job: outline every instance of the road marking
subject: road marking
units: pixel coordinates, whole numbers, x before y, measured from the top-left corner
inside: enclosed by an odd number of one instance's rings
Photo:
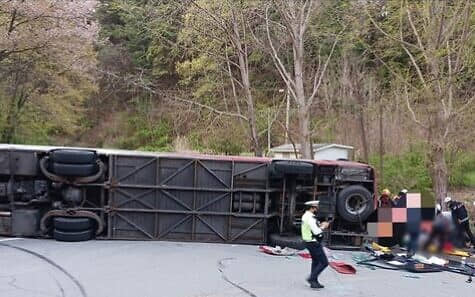
[[[23,238],[3,238],[5,239],[0,239],[0,242],[6,241],[19,240]]]

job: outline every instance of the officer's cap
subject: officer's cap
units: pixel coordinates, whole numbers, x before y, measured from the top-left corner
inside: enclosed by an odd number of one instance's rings
[[[309,201],[305,202],[305,205],[308,206],[313,206],[318,207],[319,205],[319,201],[317,200],[311,200],[313,201]]]

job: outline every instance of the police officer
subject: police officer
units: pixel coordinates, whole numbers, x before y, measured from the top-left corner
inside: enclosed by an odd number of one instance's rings
[[[457,228],[457,232],[460,239],[462,240],[463,244],[465,244],[465,232],[471,240],[471,244],[475,246],[475,239],[470,229],[468,213],[463,203],[454,200],[450,197],[446,197],[444,201],[450,210],[452,215],[452,219],[454,223]]]
[[[323,230],[327,228],[329,224],[326,222],[318,223],[316,217],[319,201],[309,201],[305,203],[306,207],[306,211],[302,217],[301,234],[306,247],[309,251],[312,259],[311,273],[307,280],[311,288],[316,289],[324,288],[324,286],[318,282],[318,278],[320,274],[328,265],[328,260],[324,252],[322,244],[323,234]]]

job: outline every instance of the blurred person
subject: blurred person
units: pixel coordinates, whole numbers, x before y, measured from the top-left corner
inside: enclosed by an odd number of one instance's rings
[[[408,252],[407,253],[407,257],[411,257],[414,256],[418,249],[419,244],[420,226],[420,221],[411,221],[406,224],[407,228],[407,232],[409,236],[409,240],[407,244],[407,248]]]
[[[385,208],[389,208],[393,206],[393,202],[390,196],[391,194],[392,193],[388,190],[390,189],[384,189],[381,194],[381,195],[378,200],[378,207]]]
[[[427,240],[424,245],[424,250],[428,249],[430,245],[437,241],[437,250],[439,253],[442,252],[447,243],[449,239],[449,236],[453,229],[453,225],[450,219],[442,213],[442,208],[440,204],[436,204],[436,216],[433,222],[431,231]]]
[[[393,197],[392,202],[393,206],[398,206],[401,201],[407,201],[407,196],[408,190],[406,189],[402,189],[399,193],[398,195]]]

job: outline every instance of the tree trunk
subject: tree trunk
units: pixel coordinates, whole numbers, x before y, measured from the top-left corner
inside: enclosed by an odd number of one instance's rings
[[[360,128],[361,134],[361,138],[363,149],[363,161],[368,164],[369,160],[368,144],[365,126],[364,114],[361,112],[358,117],[359,119]]]
[[[304,61],[303,48],[303,40],[298,39],[294,41],[293,49],[294,59],[294,66],[295,86],[296,100],[298,105],[299,121],[299,129],[300,153],[303,159],[313,159],[313,152],[310,135],[310,118],[309,114],[310,110],[310,106],[307,106],[307,102],[305,94],[304,79],[304,69],[303,65]],[[294,31],[298,32],[297,30]]]
[[[364,98],[360,94],[360,90],[358,90],[357,95],[357,99],[359,104],[359,108],[358,119],[360,128],[361,136],[361,140],[363,148],[363,154],[364,162],[367,163],[369,162],[369,155],[368,142],[365,124],[365,112],[364,114],[365,109]]]
[[[15,103],[15,98],[12,98],[9,104],[9,106],[7,112],[7,116],[5,121],[5,125],[0,135],[0,142],[3,143],[11,143],[16,129],[17,112],[15,111],[16,101]]]
[[[303,108],[299,108],[299,126],[300,134],[299,132],[300,151],[301,157],[305,159],[313,159],[312,145],[311,143],[309,126],[310,126],[309,112],[307,109]]]
[[[250,89],[250,85],[248,75],[243,76],[243,82],[244,90],[246,98],[248,110],[247,110],[249,122],[249,127],[253,150],[256,156],[262,156],[262,151],[260,147],[259,142],[257,130],[256,117],[255,113],[253,97]]]
[[[242,43],[237,21],[233,12],[233,44],[237,53],[239,62],[239,67],[241,78],[242,83],[247,105],[247,116],[249,120],[249,124],[250,136],[252,144],[252,148],[256,156],[262,156],[263,154],[259,144],[259,140],[258,136],[254,101],[251,90],[251,84],[249,78],[249,67],[247,59],[247,50],[246,45],[243,45]]]
[[[285,142],[286,144],[289,143],[289,131],[290,113],[290,92],[288,88],[287,87],[286,104],[286,109],[285,128]]]
[[[273,3],[275,8],[280,15],[282,22],[279,26],[279,31],[283,28],[285,28],[292,44],[292,49],[293,57],[292,61],[293,67],[288,67],[279,55],[278,51],[274,45],[270,35],[269,6],[265,9],[267,40],[271,48],[273,62],[295,101],[298,112],[298,127],[299,125],[298,137],[300,144],[300,153],[302,158],[309,159],[313,159],[313,150],[311,140],[310,112],[319,87],[335,45],[336,45],[336,40],[333,46],[330,54],[324,65],[319,64],[321,61],[319,56],[318,63],[313,69],[305,64],[304,36],[312,15],[320,1],[311,0],[304,3],[300,1],[294,1],[274,0]],[[305,70],[307,67],[309,72],[318,72],[313,75],[306,75]],[[305,84],[308,81],[307,89]],[[288,61],[287,56],[284,60]]]
[[[379,109],[379,167],[380,175],[379,180],[380,178],[380,184],[384,184],[384,158],[383,160],[384,154],[384,134],[383,127],[384,129],[383,122],[383,111],[384,111],[382,102],[382,98],[381,98],[379,104],[380,102]]]
[[[448,187],[448,173],[447,166],[445,158],[445,149],[441,146],[436,144],[432,144],[430,153],[429,158],[429,166],[431,174],[432,183],[433,189],[435,196],[437,202],[443,205],[443,201],[447,195]]]

